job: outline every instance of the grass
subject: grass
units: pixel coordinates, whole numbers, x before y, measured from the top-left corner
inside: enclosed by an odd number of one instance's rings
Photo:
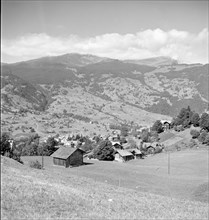
[[[141,192],[131,189],[116,186],[92,180],[92,179],[78,176],[71,174],[71,170],[77,169],[56,169],[60,171],[56,173],[51,170],[38,170],[30,168],[25,165],[21,165],[11,159],[2,157],[1,161],[2,165],[2,186],[1,215],[2,219],[208,219],[208,204],[199,202],[172,198]],[[64,172],[69,172],[69,175],[63,175]],[[93,167],[89,165],[88,168]]]
[[[143,160],[133,160],[126,163],[110,162],[106,161],[88,160],[84,161],[89,165],[66,169],[62,167],[56,166],[53,165],[52,157],[44,157],[44,168],[46,170],[54,175],[59,175],[61,172],[63,177],[67,178],[70,176],[86,177],[101,183],[107,183],[114,186],[121,186],[128,189],[133,189],[138,191],[147,192],[170,197],[173,198],[177,198],[193,200],[208,201],[206,196],[202,198],[194,196],[195,190],[203,184],[208,182],[208,150],[186,150],[184,151],[170,153],[170,175],[168,175],[168,153],[163,153],[149,157]],[[41,157],[33,157],[30,156],[22,158],[26,165],[30,163],[30,161],[37,160],[41,163]],[[208,191],[204,192],[207,196]]]

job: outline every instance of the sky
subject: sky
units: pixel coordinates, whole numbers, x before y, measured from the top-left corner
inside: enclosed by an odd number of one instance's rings
[[[48,0],[40,1],[34,1],[2,0],[1,5],[1,62],[12,63],[47,56],[55,56],[70,53],[90,54],[119,59],[141,59],[159,56],[168,56],[185,63],[208,63],[208,8],[209,2],[200,0],[174,1],[170,0],[166,1],[109,1],[52,1]]]

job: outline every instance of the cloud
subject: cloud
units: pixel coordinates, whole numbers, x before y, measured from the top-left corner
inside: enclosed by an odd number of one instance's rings
[[[169,31],[164,31],[160,29],[148,30],[141,31],[131,35],[131,33],[122,35],[117,33],[110,33],[88,38],[81,38],[75,35],[71,35],[67,37],[54,37],[50,36],[45,33],[34,34],[30,34],[11,40],[2,40],[2,53],[3,61],[6,62],[6,57],[12,57],[13,61],[26,60],[46,56],[50,56],[59,55],[67,53],[72,53],[91,54],[113,58],[122,59],[140,59],[158,56],[168,56],[177,59],[181,62],[190,63],[208,63],[208,29],[204,29],[199,33],[194,34],[185,31],[181,31],[173,29]]]

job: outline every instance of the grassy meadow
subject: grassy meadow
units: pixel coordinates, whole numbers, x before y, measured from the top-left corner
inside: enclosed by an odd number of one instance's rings
[[[39,170],[28,167],[28,161],[38,159],[41,163],[41,157],[23,157],[24,166],[9,158],[1,157],[1,162],[2,184],[1,191],[2,195],[1,206],[1,219],[208,219],[208,205],[207,201],[208,195],[208,152],[204,150],[190,150],[186,151],[170,153],[171,165],[170,175],[168,175],[167,164],[168,155],[164,153],[141,160],[136,160],[126,163],[108,162],[104,162],[93,160],[86,160],[86,165],[72,168],[65,168],[53,166],[51,157],[44,157],[44,170]]]

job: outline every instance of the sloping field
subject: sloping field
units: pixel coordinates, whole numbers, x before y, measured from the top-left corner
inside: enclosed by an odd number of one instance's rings
[[[184,151],[169,153],[162,153],[151,157],[147,157],[143,160],[133,160],[126,163],[91,160],[87,160],[85,161],[88,165],[66,169],[58,166],[54,166],[51,157],[44,157],[44,166],[47,171],[54,174],[55,176],[61,173],[63,177],[75,176],[91,178],[94,181],[122,187],[139,191],[144,192],[154,193],[159,195],[168,196],[172,198],[177,198],[202,201],[208,202],[208,190],[205,190],[203,194],[194,196],[197,190],[205,184],[208,184],[208,150],[184,150]],[[26,165],[29,161],[38,159],[41,163],[41,157],[22,157]],[[169,157],[170,159],[170,169],[168,162]]]
[[[81,177],[71,174],[71,170],[77,169],[56,169],[60,171],[55,173],[51,169],[41,170],[32,169],[24,165],[19,164],[11,159],[2,157],[1,161],[2,175],[1,219],[208,219],[208,204],[199,202],[171,198],[147,193],[139,192],[135,190],[111,185],[91,180],[90,178]],[[82,167],[94,167],[90,165]],[[68,171],[68,175],[62,175]]]

